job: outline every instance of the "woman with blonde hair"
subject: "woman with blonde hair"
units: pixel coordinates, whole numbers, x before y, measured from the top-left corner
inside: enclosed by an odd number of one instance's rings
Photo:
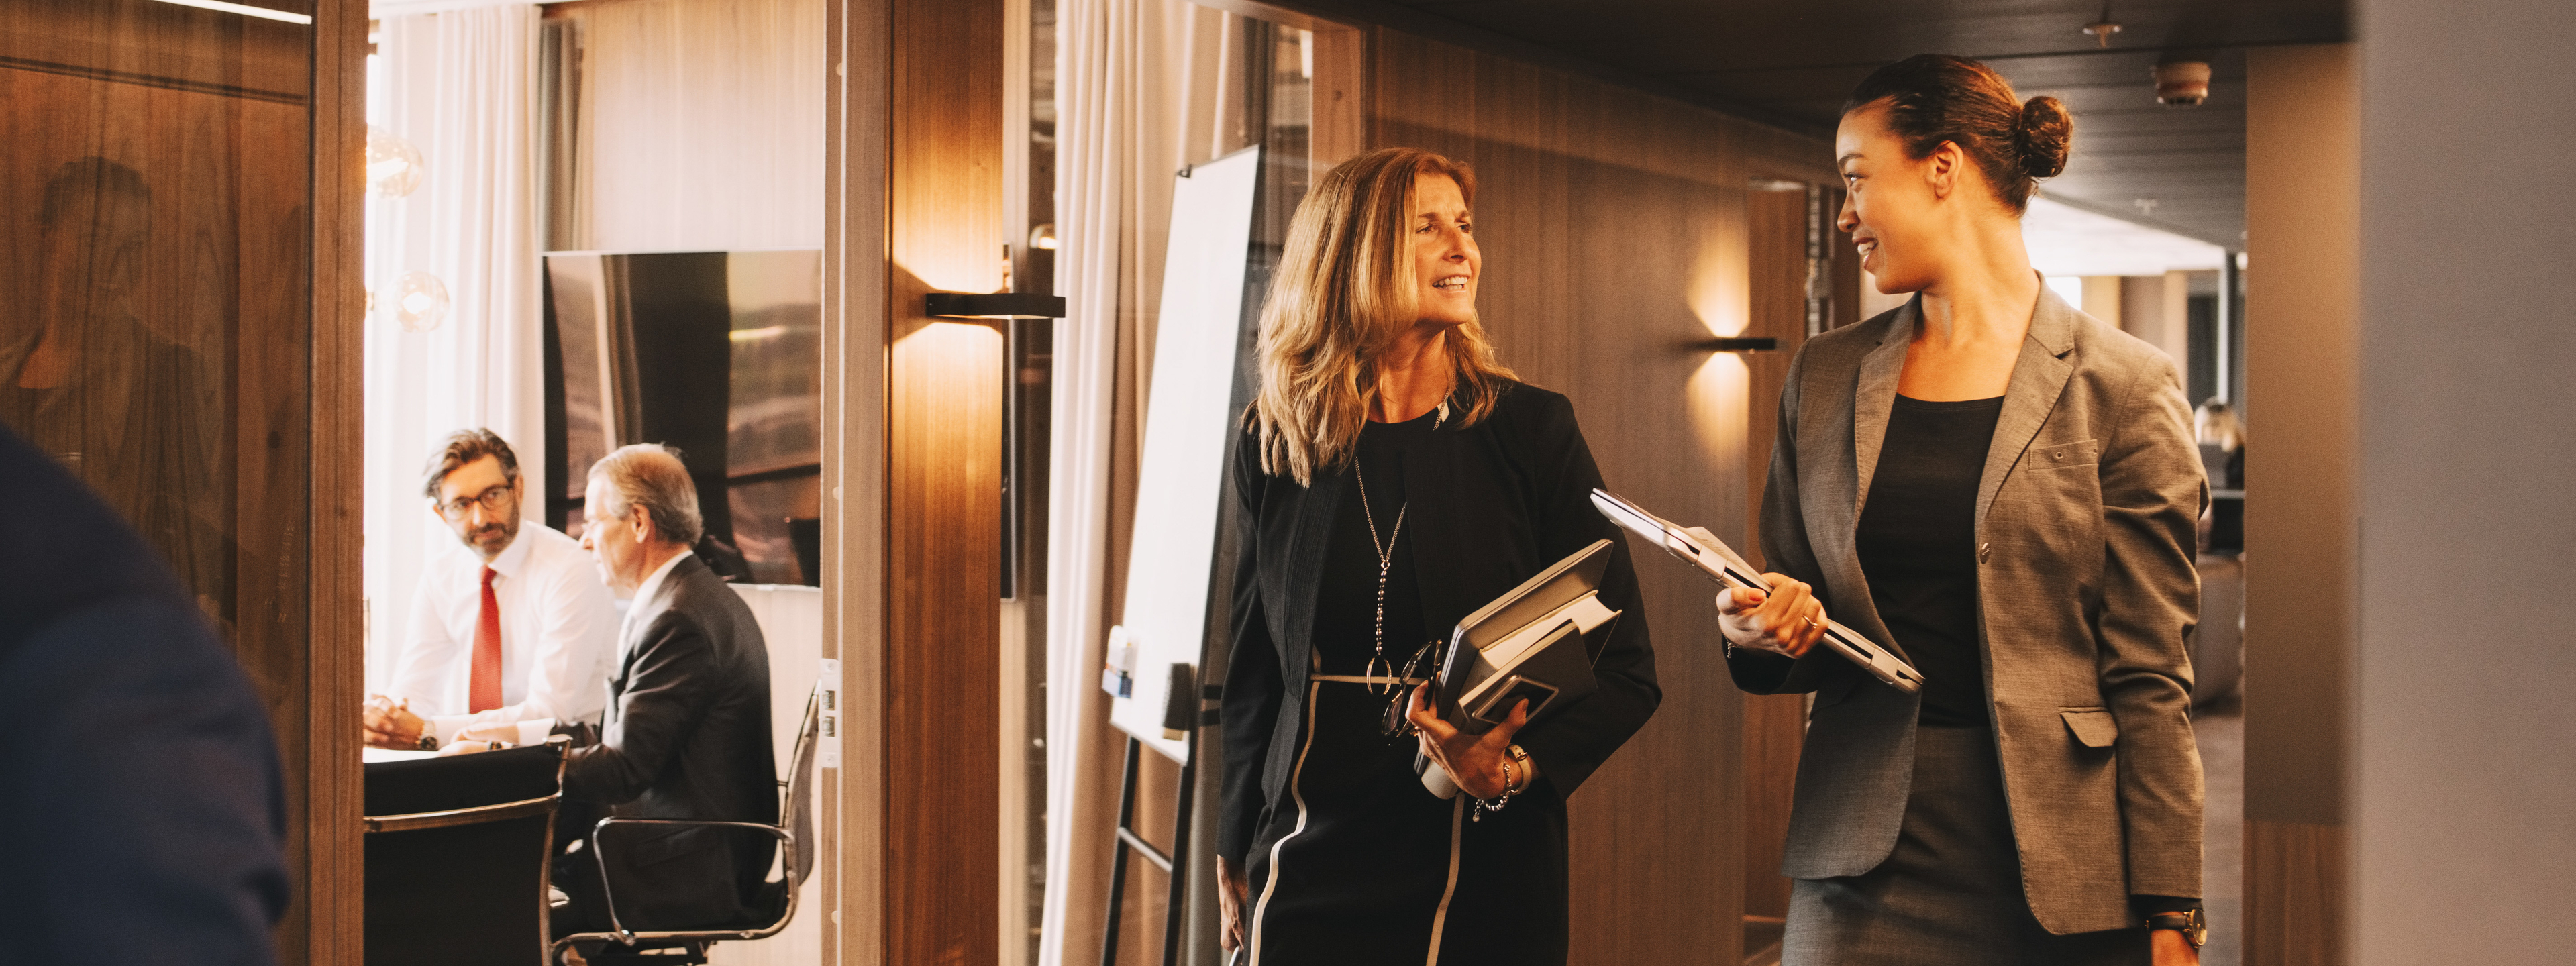
[[[1565,798],[1651,715],[1659,699],[1642,605],[1624,541],[1587,503],[1601,479],[1564,396],[1519,383],[1492,356],[1474,307],[1483,262],[1470,225],[1475,182],[1466,165],[1417,149],[1380,149],[1325,174],[1297,210],[1259,329],[1261,387],[1237,443],[1231,472],[1239,519],[1232,653],[1223,700],[1224,754],[1219,853],[1225,948],[1246,950],[1249,963],[1558,964],[1566,957],[1567,883]],[[1442,644],[1457,621],[1556,561],[1605,537],[1616,545],[1600,598],[1625,614],[1596,657],[1597,692],[1529,723],[1524,708],[1482,737],[1463,734],[1419,709]],[[1446,801],[1427,792],[1412,767],[1417,752],[1443,768],[1463,793]]]

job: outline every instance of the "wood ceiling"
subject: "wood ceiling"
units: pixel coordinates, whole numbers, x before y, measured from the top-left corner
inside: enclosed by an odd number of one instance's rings
[[[1363,18],[1415,33],[1507,54],[1536,54],[1604,78],[1815,134],[1830,132],[1846,93],[1877,66],[1920,52],[1956,53],[1986,60],[2026,95],[2050,94],[2065,100],[2078,116],[2076,154],[2067,173],[2042,189],[2059,201],[2233,248],[2242,248],[2246,48],[2341,41],[2349,37],[2346,0],[2112,0],[2107,17],[2122,26],[2105,50],[2081,29],[2105,17],[2102,0],[1289,0],[1316,13]],[[2208,61],[2215,71],[2207,104],[2169,109],[2155,102],[2149,68],[2167,59]]]

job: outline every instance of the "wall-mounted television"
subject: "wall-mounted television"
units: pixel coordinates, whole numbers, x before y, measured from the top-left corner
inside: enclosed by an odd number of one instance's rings
[[[818,584],[821,252],[811,249],[739,252],[635,253],[563,252],[546,254],[545,347],[548,479],[563,481],[546,499],[546,521],[570,535],[581,534],[587,471],[596,460],[620,445],[653,441],[679,449],[696,485],[709,542],[700,547],[723,574],[731,552],[741,557],[732,579],[755,583]]]

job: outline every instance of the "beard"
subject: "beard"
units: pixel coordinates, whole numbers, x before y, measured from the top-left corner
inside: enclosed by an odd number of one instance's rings
[[[507,548],[515,535],[512,528],[502,522],[496,521],[471,530],[462,535],[462,542],[487,558],[496,556]]]

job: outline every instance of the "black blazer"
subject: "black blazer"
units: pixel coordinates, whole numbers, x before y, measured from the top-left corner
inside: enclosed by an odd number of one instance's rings
[[[1569,795],[1650,717],[1660,700],[1644,609],[1624,538],[1589,503],[1589,493],[1603,483],[1566,396],[1509,382],[1489,417],[1469,427],[1455,419],[1421,444],[1433,458],[1406,460],[1406,493],[1444,497],[1413,502],[1408,519],[1425,626],[1439,633],[1548,565],[1602,538],[1615,542],[1600,599],[1625,613],[1596,658],[1599,691],[1522,732],[1518,740],[1559,795]],[[1258,435],[1248,425],[1236,443],[1230,480],[1238,505],[1232,652],[1222,704],[1225,754],[1219,848],[1222,855],[1246,859],[1262,824],[1283,794],[1299,738],[1311,667],[1313,612],[1329,537],[1349,474],[1348,465],[1317,470],[1311,488],[1262,471]]]
[[[650,600],[634,601],[603,724],[557,728],[576,739],[565,769],[564,795],[624,817],[777,823],[778,789],[772,742],[769,674],[764,640],[747,605],[702,562],[692,555],[673,567]],[[619,914],[628,928],[672,929],[727,924],[755,914],[750,904],[771,864],[773,839],[743,831],[645,826],[609,832],[605,849]]]

